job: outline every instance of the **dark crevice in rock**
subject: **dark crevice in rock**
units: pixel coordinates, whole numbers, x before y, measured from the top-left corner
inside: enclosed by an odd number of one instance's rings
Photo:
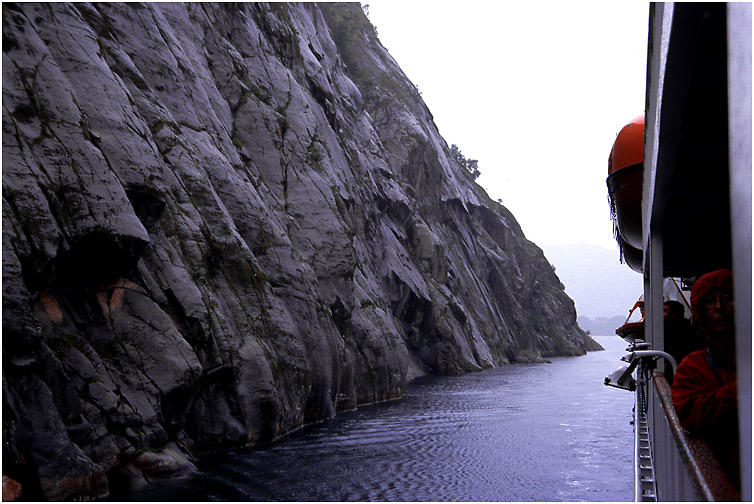
[[[140,239],[127,236],[120,236],[103,229],[95,229],[87,234],[71,238],[68,250],[59,254],[56,270],[58,277],[85,279],[95,284],[105,284],[110,283],[133,272],[140,257],[147,243]]]
[[[126,189],[126,193],[137,216],[147,231],[150,232],[154,229],[155,225],[165,209],[166,203],[163,195],[158,191],[152,188],[146,187],[131,186],[130,188]]]
[[[312,96],[322,109],[332,130],[336,132],[340,130],[340,126],[338,122],[336,110],[332,102],[333,98],[332,94],[323,89],[314,79],[307,77],[307,80]]]

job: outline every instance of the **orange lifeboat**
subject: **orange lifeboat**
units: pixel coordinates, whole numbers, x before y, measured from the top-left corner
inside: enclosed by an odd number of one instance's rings
[[[632,269],[638,272],[642,272],[642,195],[643,173],[644,131],[644,116],[639,116],[623,127],[616,139],[609,156],[607,184],[615,236],[620,248],[622,257]]]
[[[629,314],[624,324],[615,330],[616,334],[620,336],[626,341],[633,342],[640,339],[644,339],[644,297],[642,294],[629,312]],[[637,309],[639,310],[641,316],[640,320],[632,320],[632,317]]]

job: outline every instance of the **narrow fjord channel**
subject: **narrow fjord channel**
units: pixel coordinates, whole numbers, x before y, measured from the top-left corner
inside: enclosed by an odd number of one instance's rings
[[[579,357],[554,358],[550,364],[517,365],[456,377],[425,377],[410,383],[404,399],[341,414],[326,423],[301,429],[267,449],[234,451],[203,460],[195,477],[113,497],[119,500],[178,501],[629,501],[633,500],[632,467],[633,433],[631,422],[633,394],[604,386],[604,376],[617,367],[626,345],[619,337],[595,337],[606,350]]]

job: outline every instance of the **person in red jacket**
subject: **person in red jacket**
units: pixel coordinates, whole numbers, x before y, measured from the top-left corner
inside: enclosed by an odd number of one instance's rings
[[[695,324],[706,337],[707,348],[693,352],[686,356],[678,366],[672,386],[672,397],[681,425],[691,433],[702,436],[733,484],[740,489],[736,367],[732,272],[725,269],[705,274],[694,283],[691,294],[691,307]]]

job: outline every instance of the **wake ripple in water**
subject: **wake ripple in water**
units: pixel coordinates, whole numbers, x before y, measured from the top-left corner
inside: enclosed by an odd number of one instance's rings
[[[331,421],[300,430],[268,449],[239,451],[213,457],[200,464],[201,474],[193,479],[116,497],[121,500],[232,501],[631,501],[632,497],[632,454],[633,438],[631,422],[632,394],[603,386],[603,377],[616,366],[625,344],[616,337],[597,337],[607,350],[580,357],[554,359],[552,364],[516,365],[460,377],[424,377],[410,384],[405,399],[341,414]]]

